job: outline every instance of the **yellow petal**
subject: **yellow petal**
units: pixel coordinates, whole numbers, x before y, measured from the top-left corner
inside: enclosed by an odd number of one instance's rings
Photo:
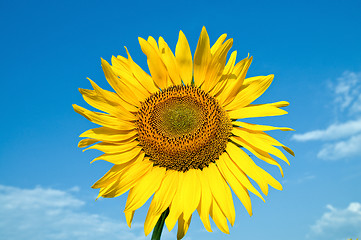
[[[211,53],[212,55],[218,50],[225,40],[227,36],[227,34],[222,34],[217,40],[211,48]]]
[[[235,219],[235,211],[231,192],[228,186],[223,178],[220,173],[215,164],[211,163],[208,167],[209,171],[209,174],[207,174],[209,184],[211,187],[212,195],[214,199],[217,203],[223,213],[229,220],[232,226],[233,226]]]
[[[145,155],[146,154],[142,153],[136,158],[123,164],[115,165],[101,178],[95,183],[93,184],[92,188],[103,188],[110,184],[110,183],[114,182],[118,180],[120,175],[125,171],[137,164],[141,163],[144,159]]]
[[[140,84],[133,74],[130,70],[128,62],[128,59],[124,58],[117,58],[113,56],[112,59],[112,69],[115,75],[119,77],[119,81],[121,81],[132,91],[139,102],[140,102],[149,97],[150,96],[150,92]]]
[[[253,57],[249,57],[251,58],[247,59],[243,66],[241,71],[237,77],[236,81],[234,83],[227,93],[227,98],[222,102],[222,106],[225,106],[234,99],[241,89],[248,70],[253,59]]]
[[[142,38],[138,38],[141,48],[143,52],[147,57],[147,59],[149,70],[153,79],[155,83],[159,88],[164,89],[168,87],[168,75],[167,70],[160,56],[155,48],[153,48],[151,44],[147,41]]]
[[[128,61],[129,67],[134,76],[144,87],[146,89],[151,93],[155,93],[156,92],[160,90],[158,89],[154,83],[153,79],[140,67],[133,61],[129,53],[127,48],[125,47],[128,57]]]
[[[247,190],[238,180],[236,176],[229,170],[227,166],[224,162],[226,160],[223,155],[228,155],[226,154],[222,154],[217,161],[217,166],[221,173],[228,183],[239,199],[243,204],[251,217],[252,215],[252,209],[251,202],[248,191]]]
[[[135,125],[133,123],[126,121],[122,121],[119,119],[108,114],[106,114],[98,112],[94,112],[86,109],[75,104],[72,105],[75,111],[80,114],[86,118],[90,121],[97,124],[102,125],[106,127],[118,130],[130,130],[135,129]]]
[[[208,178],[207,175],[209,174],[209,170],[208,167],[207,167],[198,172],[198,177],[199,177],[202,189],[201,195],[201,199],[197,208],[200,218],[203,223],[203,224],[207,231],[212,232],[209,217],[211,207],[212,199],[213,199],[211,190],[208,182]]]
[[[253,84],[251,83],[255,81],[259,81],[263,78],[268,76],[256,76],[254,77],[250,77],[245,79],[243,83],[243,84],[249,86],[247,85]],[[272,73],[271,75],[273,75]]]
[[[220,230],[224,233],[229,234],[229,230],[226,217],[223,214],[221,210],[216,201],[213,200],[211,205],[211,209],[210,214],[215,223]]]
[[[293,129],[286,127],[276,127],[264,125],[260,125],[247,123],[238,121],[233,121],[232,123],[233,125],[248,129],[254,131],[268,131],[273,130],[290,131],[294,131]]]
[[[151,170],[153,163],[148,160],[149,161],[145,160],[140,163],[135,164],[130,167],[119,176],[119,179],[114,187],[108,191],[103,194],[102,196],[106,198],[111,197],[111,198],[116,197],[121,195],[133,187],[147,172]]]
[[[149,36],[147,40],[147,41],[154,49],[158,49],[158,46],[156,40],[151,36]]]
[[[270,164],[274,165],[278,167],[283,178],[283,176],[284,176],[282,168],[279,163],[270,156],[267,152],[260,149],[251,144],[239,137],[231,137],[230,139],[234,142],[240,145],[248,150],[252,153],[257,157],[262,160]]]
[[[227,110],[237,109],[246,106],[251,103],[265,92],[272,82],[274,76],[272,73],[271,75],[265,76],[260,76],[258,81],[254,81],[252,82],[248,85],[243,85],[243,86],[242,90],[238,92],[234,99],[224,108]]]
[[[211,55],[209,37],[205,27],[203,27],[194,56],[194,78],[195,86],[199,87],[200,86],[202,85],[205,79],[209,62],[211,61]]]
[[[154,210],[156,214],[162,214],[170,205],[173,199],[176,192],[179,191],[178,186],[178,172],[173,170],[167,170],[164,178],[159,188],[154,195],[153,199],[154,205]]]
[[[236,166],[248,176],[254,180],[259,186],[264,194],[268,196],[268,186],[266,182],[264,180],[261,175],[262,175],[258,170],[260,169],[253,161],[248,159],[249,158],[243,155],[245,154],[242,150],[231,143],[228,143],[227,148],[227,152],[230,158]]]
[[[125,101],[137,107],[140,107],[140,103],[136,95],[132,92],[130,88],[121,81],[120,80],[114,73],[111,67],[108,62],[103,59],[101,59],[103,71],[108,82],[116,92],[119,96],[121,98]]]
[[[193,75],[193,69],[192,56],[190,48],[187,40],[185,36],[181,30],[179,33],[178,43],[177,41],[175,56],[176,54],[176,60],[180,75],[184,84],[186,85],[190,85],[192,81]]]
[[[83,151],[91,149],[95,149],[103,152],[109,154],[114,153],[118,153],[122,152],[127,151],[139,145],[139,141],[135,141],[137,140],[130,142],[122,144],[117,144],[102,142],[94,145],[88,148],[83,150]]]
[[[280,101],[278,102],[266,104],[272,106],[279,108],[282,107],[285,107],[289,105],[290,104],[286,101]]]
[[[109,192],[113,192],[117,189],[118,183],[118,179],[119,175],[117,175],[117,176],[108,181],[107,180],[107,185],[101,187],[100,189],[97,197],[96,200],[101,197],[105,197]],[[107,196],[111,197],[110,195]]]
[[[284,145],[275,139],[270,136],[266,133],[261,131],[253,131],[249,129],[243,128],[243,129],[241,128],[243,131],[252,136],[252,138],[255,137],[260,141],[263,141],[261,142],[266,143],[275,146],[284,146]]]
[[[154,197],[153,200],[150,205],[148,210],[146,218],[144,224],[144,232],[146,236],[152,231],[160,217],[162,213],[155,213],[154,208]]]
[[[81,139],[83,140],[79,141],[78,146],[80,148],[86,147],[99,141],[100,140],[94,139]]]
[[[187,204],[184,204],[184,219],[189,219],[192,214],[196,209],[199,204],[200,199],[201,195],[201,186],[199,180],[197,176],[200,171],[200,170],[191,169],[184,173],[183,172],[184,176],[183,183],[181,193],[182,191],[184,202]]]
[[[252,184],[249,180],[247,176],[237,165],[230,157],[229,154],[224,154],[223,153],[222,158],[225,159],[224,163],[227,167],[233,174],[241,184],[251,192],[256,195],[260,198],[265,202],[264,198],[263,197]]]
[[[79,90],[82,95],[84,100],[90,105],[100,110],[108,113],[124,121],[131,121],[136,119],[135,115],[131,114],[129,118],[127,115],[126,115],[120,110],[119,105],[117,106],[112,105],[105,99],[101,96],[97,94],[95,90],[79,89]]]
[[[174,227],[180,215],[183,211],[184,207],[184,202],[183,193],[178,190],[183,188],[182,184],[183,185],[184,174],[182,172],[178,172],[178,185],[177,189],[178,189],[175,194],[172,202],[169,209],[169,214],[165,221],[165,223],[169,231],[171,231]]]
[[[280,183],[269,174],[261,168],[255,164],[249,156],[242,150],[238,147],[236,146],[232,143],[228,143],[227,146],[226,150],[230,157],[237,166],[250,177],[257,182],[257,183],[260,187],[263,193],[266,195],[268,194],[268,184],[275,188],[275,189],[282,190],[282,187]]]
[[[237,76],[237,78],[239,77],[241,73],[244,73],[245,68],[249,62],[250,61],[249,52],[247,56],[247,57],[243,59],[234,66],[232,73],[233,74]],[[244,79],[242,82],[244,83]]]
[[[136,211],[125,211],[124,214],[125,212],[126,221],[129,228],[131,227],[131,224],[133,219],[134,213]]]
[[[136,158],[143,148],[138,146],[136,147],[134,147],[134,148],[124,152],[109,154],[104,154],[94,159],[91,163],[98,160],[102,160],[115,164],[122,164],[131,161],[131,160]]]
[[[90,129],[81,134],[79,137],[86,137],[95,139],[99,141],[111,142],[122,141],[133,139],[134,136],[138,134],[136,130],[131,130],[125,131],[113,129],[111,128],[101,127],[99,128]]]
[[[273,138],[262,132],[252,132],[246,129],[239,128],[235,127],[232,131],[233,134],[241,138],[245,141],[253,145],[262,150],[272,154],[276,156],[284,161],[288,164],[289,164],[289,162],[286,156],[278,149],[272,146],[272,145],[281,146],[279,145],[284,146],[283,145]]]
[[[121,165],[115,165],[101,178],[95,183],[93,184],[92,188],[96,189],[99,188],[105,187],[110,184],[116,181],[123,170],[126,169],[127,165],[125,164]]]
[[[130,119],[132,119],[136,116],[133,114],[134,113],[138,111],[138,108],[133,105],[126,102],[116,94],[116,93],[105,90],[101,88],[94,82],[90,79],[88,78],[92,86],[98,95],[104,98],[108,103],[109,104],[119,109],[120,112],[126,117]]]
[[[285,146],[282,146],[283,149],[293,156],[295,156],[294,152],[289,148]]]
[[[214,88],[214,87],[219,81],[223,73],[225,66],[227,55],[228,52],[232,46],[233,42],[233,39],[228,39],[224,44],[219,47],[212,57],[212,58],[209,64],[206,75],[206,79],[202,87],[206,92],[208,92]]]
[[[159,45],[159,49],[161,57],[166,67],[171,80],[174,85],[181,85],[182,83],[181,78],[178,71],[175,58],[171,50],[167,44],[162,37],[159,37],[159,42],[158,40]]]
[[[232,73],[234,68],[235,63],[237,54],[237,51],[233,51],[231,54],[229,59],[224,69],[223,73],[224,75],[228,75]]]
[[[247,71],[246,70],[250,63],[250,59],[248,57],[243,59],[234,66],[230,66],[229,73],[227,77],[227,83],[217,96],[217,98],[221,105],[223,106],[228,103],[235,97],[236,93],[236,91],[238,92],[241,88],[241,86],[243,82],[243,77]],[[233,95],[231,94],[233,91]]]
[[[192,215],[189,217],[187,218],[186,219],[182,213],[178,220],[178,224],[177,239],[178,240],[182,239],[185,235],[186,234],[190,224]]]
[[[141,207],[153,194],[159,187],[162,180],[165,174],[166,169],[162,167],[153,167],[151,171],[141,178],[136,184],[129,192],[126,204],[125,211],[133,211]]]
[[[236,79],[236,76],[232,74],[232,73],[236,59],[237,53],[237,51],[233,51],[231,55],[223,71],[223,72],[222,76],[220,80],[216,85],[211,91],[210,93],[211,95],[216,97],[223,91],[226,86],[228,82],[229,81],[233,81],[231,80]]]
[[[252,105],[231,111],[228,112],[230,118],[233,119],[238,119],[251,118],[258,117],[275,116],[287,114],[287,112],[286,111],[275,106],[270,104],[262,104],[260,105]]]

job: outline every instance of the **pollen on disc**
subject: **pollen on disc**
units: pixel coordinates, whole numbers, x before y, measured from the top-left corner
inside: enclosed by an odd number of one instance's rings
[[[142,105],[138,113],[138,118],[137,123],[140,143],[143,147],[145,152],[154,163],[154,165],[183,172],[192,169],[202,169],[208,166],[211,162],[215,162],[224,151],[232,128],[231,122],[225,111],[223,110],[215,99],[207,94],[201,89],[189,86],[173,86],[161,92],[158,92],[149,97]]]

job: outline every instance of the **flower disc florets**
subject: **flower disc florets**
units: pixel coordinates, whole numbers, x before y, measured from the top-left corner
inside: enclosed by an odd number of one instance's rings
[[[202,169],[208,166],[211,162],[215,162],[225,150],[227,142],[232,130],[232,125],[230,120],[226,113],[218,103],[216,99],[210,96],[201,89],[190,86],[172,86],[160,92],[155,93],[143,102],[138,114],[137,127],[138,125],[139,139],[145,152],[156,165],[170,169],[184,172],[190,169]]]

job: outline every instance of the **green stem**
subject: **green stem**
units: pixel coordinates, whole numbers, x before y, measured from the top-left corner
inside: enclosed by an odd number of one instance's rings
[[[169,208],[167,208],[162,214],[158,220],[158,221],[155,227],[154,228],[152,235],[151,240],[160,240],[160,239],[162,232],[164,226],[165,220],[169,213]]]

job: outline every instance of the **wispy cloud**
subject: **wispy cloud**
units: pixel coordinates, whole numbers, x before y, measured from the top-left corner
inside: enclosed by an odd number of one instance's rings
[[[323,214],[321,218],[317,220],[315,224],[311,226],[310,232],[307,238],[314,239],[324,240],[334,239],[336,240],[341,239],[345,240],[350,238],[355,239],[361,237],[361,204],[357,202],[351,202],[347,208],[343,209],[338,209],[330,205],[326,205],[328,211]]]
[[[66,240],[70,239],[85,240],[112,240],[133,239],[137,240],[144,239],[150,239],[145,237],[142,228],[143,224],[135,223],[130,230],[125,223],[108,217],[95,214],[91,214],[81,209],[85,206],[85,202],[73,196],[71,192],[80,190],[76,187],[67,191],[38,187],[31,189],[25,189],[0,185],[0,225],[1,239],[24,240],[22,239],[33,240],[43,239],[52,240]],[[166,237],[170,237],[170,234],[165,233]]]
[[[340,111],[348,111],[351,115],[356,113],[361,112],[361,72],[356,73],[356,72],[345,71],[341,76],[337,79],[335,84],[331,84],[331,88],[335,95],[334,103],[338,106]]]
[[[343,159],[349,157],[360,156],[361,154],[361,134],[350,137],[349,139],[348,139],[344,141],[337,141],[339,142],[324,145],[321,150],[317,153],[318,158],[326,160],[334,160]]]
[[[323,130],[316,130],[304,133],[305,134],[293,134],[292,139],[299,141],[321,140],[335,140],[349,137],[361,132],[361,117],[360,119],[348,121],[344,123],[336,123],[331,125],[325,129]]]
[[[330,84],[330,87],[334,94],[334,104],[336,108],[336,112],[341,114],[349,119],[340,122],[336,122],[323,129],[319,129],[300,134],[296,134],[292,136],[293,140],[304,142],[305,141],[320,140],[326,142],[319,151],[317,155],[318,158],[326,160],[335,160],[353,157],[361,153],[361,119],[360,115],[361,111],[361,72],[358,73],[346,71],[337,79],[335,83]]]

